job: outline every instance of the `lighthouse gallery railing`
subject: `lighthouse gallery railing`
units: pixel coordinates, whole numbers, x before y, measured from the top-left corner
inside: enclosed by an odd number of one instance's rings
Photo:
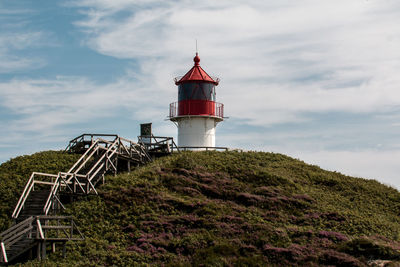
[[[182,116],[191,116],[189,115],[198,116],[209,116],[221,118],[221,119],[224,118],[224,105],[221,103],[216,102],[212,101],[207,101],[207,106],[212,107],[206,112],[199,112],[198,105],[205,105],[202,103],[196,103],[199,102],[204,102],[203,100],[195,101],[191,100],[184,103],[176,102],[174,102],[170,104],[169,116],[171,118]]]

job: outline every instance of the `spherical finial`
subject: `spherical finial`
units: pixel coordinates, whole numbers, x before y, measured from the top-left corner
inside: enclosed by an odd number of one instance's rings
[[[194,60],[196,66],[199,65],[200,60],[200,56],[199,58],[197,51],[196,54],[196,55],[193,60]]]

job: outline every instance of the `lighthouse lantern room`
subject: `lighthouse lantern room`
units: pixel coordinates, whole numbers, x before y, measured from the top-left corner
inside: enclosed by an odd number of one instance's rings
[[[207,148],[215,147],[215,131],[217,124],[223,120],[223,116],[224,104],[216,102],[216,93],[215,88],[219,83],[219,79],[210,77],[200,66],[200,58],[197,52],[194,61],[194,65],[184,76],[175,78],[175,83],[178,87],[178,102],[170,103],[170,108],[169,119],[177,124],[178,130],[178,147],[195,150],[199,150]]]

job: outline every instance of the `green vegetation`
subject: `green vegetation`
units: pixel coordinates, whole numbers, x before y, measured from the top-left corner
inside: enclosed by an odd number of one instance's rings
[[[86,240],[68,243],[67,259],[61,259],[61,252],[53,253],[45,262],[31,261],[25,266],[126,266],[150,264],[176,266],[198,265],[215,266],[318,266],[322,265],[361,266],[382,260],[400,261],[400,193],[396,190],[372,180],[348,177],[336,172],[330,172],[280,154],[253,152],[186,152],[157,160],[130,173],[106,177],[106,184],[99,188],[99,196],[91,196],[69,205],[65,213],[73,215]],[[76,156],[53,152],[43,152],[32,156],[16,158],[0,166],[1,193],[6,192],[8,197],[2,197],[0,229],[6,228],[13,207],[31,171],[57,172],[71,166]]]
[[[0,232],[1,232],[8,228],[11,224],[11,215],[20,196],[32,172],[42,172],[52,174],[56,174],[61,171],[67,171],[79,157],[79,155],[68,154],[60,151],[46,151],[27,156],[20,156],[10,160],[0,165]]]

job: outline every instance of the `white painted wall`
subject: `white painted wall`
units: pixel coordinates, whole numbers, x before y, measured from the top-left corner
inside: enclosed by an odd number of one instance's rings
[[[178,146],[190,146],[211,147],[215,147],[215,131],[217,122],[214,118],[204,117],[184,117],[177,120],[178,126]]]

